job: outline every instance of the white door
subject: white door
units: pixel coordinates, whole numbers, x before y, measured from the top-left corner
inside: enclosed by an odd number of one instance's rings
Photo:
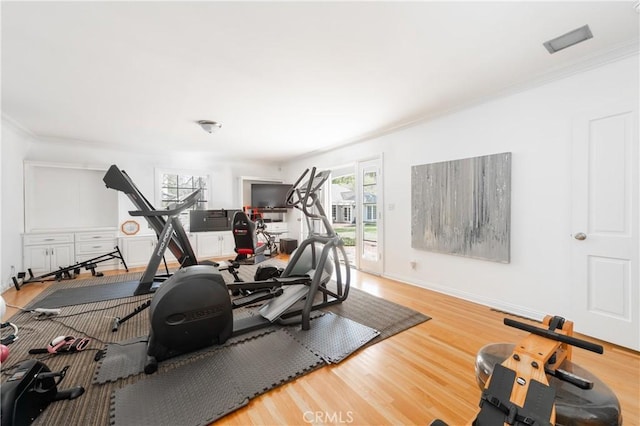
[[[382,228],[383,224],[382,215],[382,180],[381,159],[358,162],[357,188],[356,221],[357,243],[358,268],[363,271],[379,275],[383,273],[382,246]]]
[[[621,103],[600,107],[580,116],[574,123],[572,169],[572,274],[574,299],[567,302],[573,304],[576,331],[636,350],[640,350],[640,301],[638,263],[639,259],[638,202],[640,190],[638,182],[639,154],[638,150],[637,111],[633,102]]]

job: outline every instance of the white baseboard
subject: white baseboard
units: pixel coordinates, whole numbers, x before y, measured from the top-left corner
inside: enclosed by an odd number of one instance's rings
[[[393,274],[384,274],[383,277],[407,284],[423,288],[485,306],[497,310],[535,320],[540,321],[550,312],[542,312],[523,306],[505,302],[500,300],[489,297],[485,297],[458,290],[428,282],[417,282],[406,277]]]

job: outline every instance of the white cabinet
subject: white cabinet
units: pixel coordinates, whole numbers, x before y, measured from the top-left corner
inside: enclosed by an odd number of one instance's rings
[[[43,274],[74,264],[74,237],[73,233],[67,233],[55,234],[25,234],[23,237],[23,264],[25,269],[30,269],[35,276]]]
[[[212,257],[218,257],[232,255],[234,254],[235,242],[232,232],[226,231],[221,231],[219,232],[208,232],[196,233],[196,253],[199,260],[205,260]]]
[[[75,233],[75,262],[81,262],[113,252],[117,244],[116,231],[96,231],[94,232],[85,232]],[[109,270],[118,269],[120,262],[116,259],[102,262],[96,265],[98,270]]]
[[[153,235],[143,235],[141,236],[129,236],[120,238],[120,249],[128,267],[147,266],[157,242],[157,238]]]
[[[117,241],[115,229],[103,229],[93,231],[36,233],[28,233],[23,235],[23,265],[25,269],[31,269],[34,275],[41,275],[62,268],[66,268],[76,264],[114,251]],[[118,260],[114,259],[99,263],[97,269],[109,270],[118,268]]]
[[[221,241],[221,256],[231,255],[235,256],[235,240],[231,232],[224,232]]]
[[[221,231],[219,232],[204,232],[188,233],[187,235],[197,258],[199,261],[208,259],[213,257],[234,256],[235,243],[233,235],[230,231]],[[128,267],[146,266],[151,258],[154,249],[157,243],[157,238],[153,235],[143,235],[141,236],[131,236],[121,237],[119,245]],[[167,249],[164,254],[168,263],[175,263],[177,261],[169,249]]]
[[[287,222],[267,222],[265,223],[266,227],[266,231],[275,234],[285,236],[288,231],[288,226]]]

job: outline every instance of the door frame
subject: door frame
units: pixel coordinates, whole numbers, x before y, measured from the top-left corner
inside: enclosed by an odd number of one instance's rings
[[[373,157],[357,160],[355,165],[356,177],[356,261],[357,269],[376,275],[384,275],[384,216],[383,212],[384,206],[384,168],[383,155],[382,153]],[[362,172],[369,167],[377,167],[376,191],[377,255],[375,260],[369,260],[364,257],[364,240],[359,236],[363,235],[364,223],[362,215],[363,205]]]
[[[571,203],[571,253],[570,274],[572,281],[572,291],[575,295],[576,299],[572,305],[573,316],[576,324],[576,331],[636,350],[640,350],[640,279],[638,254],[640,250],[640,214],[639,210],[640,188],[638,169],[640,162],[640,151],[637,145],[638,131],[637,106],[632,99],[622,99],[616,102],[593,107],[583,111],[574,119],[573,128],[571,185],[572,196]],[[621,115],[625,113],[630,114],[630,154],[625,158],[629,163],[629,181],[631,185],[626,196],[629,219],[628,240],[615,241],[615,232],[591,233],[588,211],[588,199],[589,195],[587,182],[590,172],[589,148],[588,143],[591,137],[589,130],[591,122]],[[590,305],[596,298],[589,286],[591,280],[589,273],[596,258],[600,264],[610,262],[630,257],[627,293],[625,302],[628,318],[613,312],[598,311],[597,306],[592,309]]]

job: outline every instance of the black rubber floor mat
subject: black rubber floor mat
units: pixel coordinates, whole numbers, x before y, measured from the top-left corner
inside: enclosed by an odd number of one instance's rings
[[[55,291],[36,303],[28,309],[43,308],[55,308],[92,303],[115,299],[126,298],[132,296],[140,281],[130,281],[82,287],[60,289]]]
[[[228,362],[216,364],[215,360],[225,359],[217,356],[201,359],[186,366],[146,377],[132,385],[114,391],[111,400],[110,424],[118,426],[197,425],[206,425],[247,404],[249,399],[237,390],[233,382],[233,369],[229,369]]]
[[[241,344],[228,346],[206,356],[167,371],[161,371],[114,392],[111,407],[111,425],[202,425],[210,423],[247,404],[249,399],[316,368],[323,364],[322,359],[310,351],[283,330],[279,330],[245,341]]]
[[[146,353],[148,336],[132,339],[128,341],[108,344],[105,356],[100,362],[92,383],[100,384],[114,381],[142,373],[147,359]],[[262,335],[274,332],[276,329],[275,325],[267,328],[246,333],[242,335],[229,338],[223,345],[212,346],[206,347],[196,351],[181,355],[162,361],[162,365],[166,366],[180,363],[192,358],[195,359],[225,347],[237,344]]]
[[[108,344],[106,348],[106,353],[99,365],[94,376],[93,383],[101,384],[138,374],[144,371],[144,367],[146,360],[146,350],[148,337],[145,336],[117,343]]]
[[[350,355],[381,333],[377,330],[354,321],[329,312],[321,317],[316,318],[312,321],[310,330],[302,330],[299,328],[289,328],[285,330],[306,347],[318,355],[329,364],[334,363],[338,363]]]
[[[227,348],[224,352],[229,368],[234,370],[233,380],[240,392],[247,396],[252,398],[308,372],[324,364],[321,358],[302,345],[282,328],[270,334]]]

